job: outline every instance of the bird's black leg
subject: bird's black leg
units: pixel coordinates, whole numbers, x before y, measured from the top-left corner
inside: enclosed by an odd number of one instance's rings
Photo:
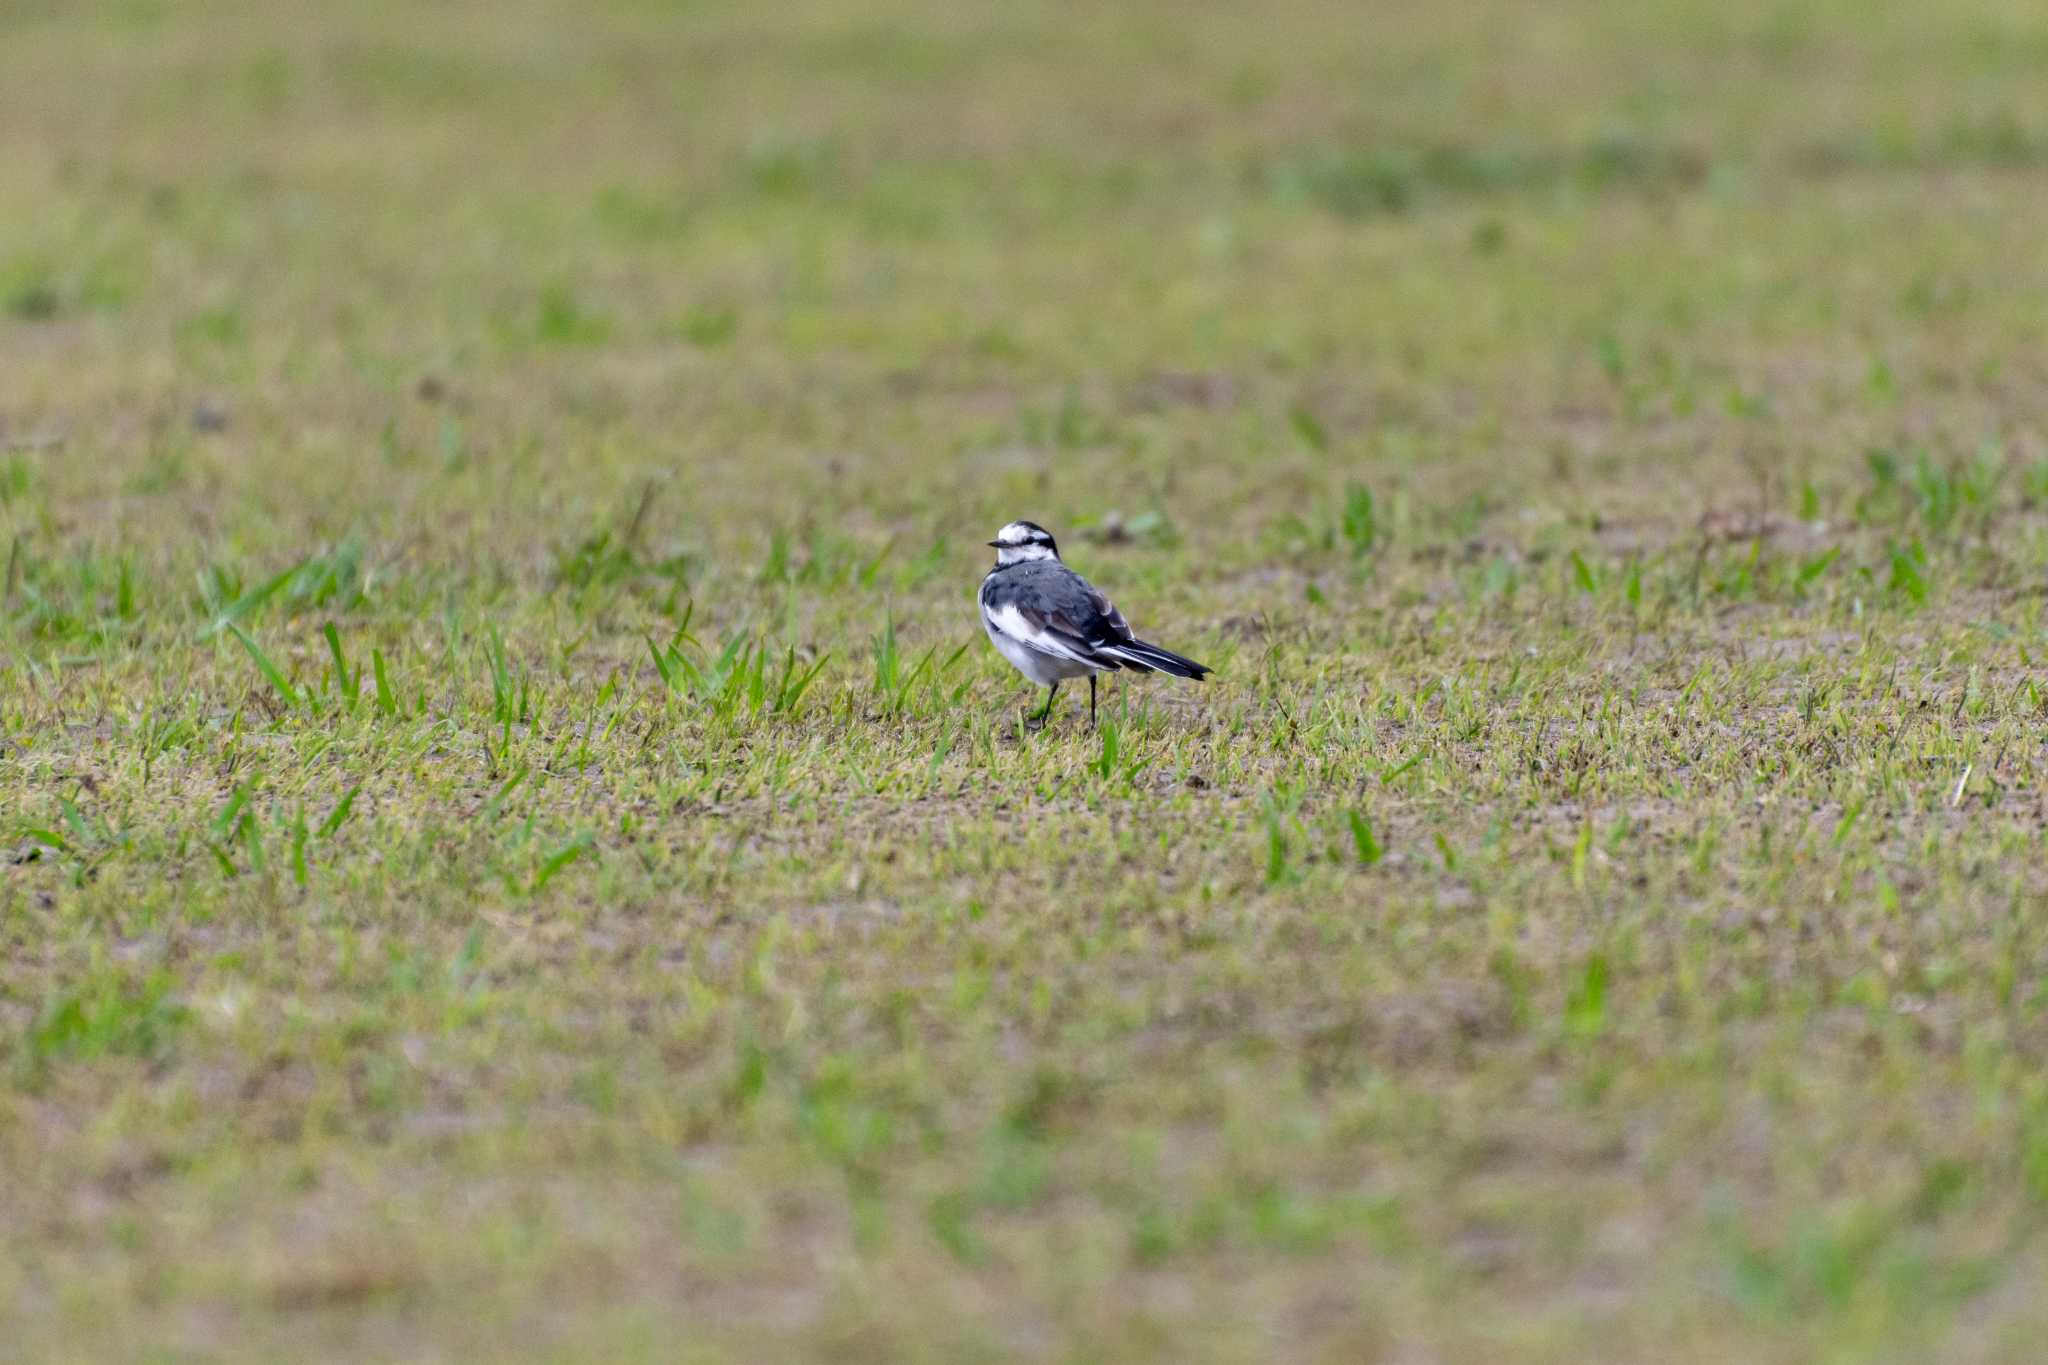
[[[1092,672],[1089,676],[1090,684],[1090,727],[1092,731],[1096,726],[1096,677]]]
[[[1059,684],[1056,680],[1051,685],[1046,705],[1036,718],[1038,724],[1041,728],[1048,720],[1053,701],[1056,696]]]

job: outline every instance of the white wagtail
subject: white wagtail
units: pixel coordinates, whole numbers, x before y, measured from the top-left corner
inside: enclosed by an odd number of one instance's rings
[[[1095,674],[1125,668],[1201,680],[1210,670],[1204,665],[1136,638],[1122,616],[1101,591],[1061,562],[1053,536],[1030,521],[1013,521],[988,543],[997,550],[997,561],[982,582],[978,598],[984,627],[996,648],[1028,679],[1052,689],[1037,722],[1044,724],[1061,681],[1086,674],[1090,682],[1090,724],[1095,724]]]

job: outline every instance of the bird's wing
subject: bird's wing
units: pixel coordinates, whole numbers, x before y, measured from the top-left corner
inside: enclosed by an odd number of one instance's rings
[[[1118,662],[1097,652],[1100,646],[1128,641],[1131,633],[1121,616],[1100,591],[1060,564],[1030,565],[1010,584],[1010,600],[991,613],[999,627],[1033,648],[1101,668],[1117,669]]]
[[[1096,615],[1101,634],[1096,642],[1129,642],[1135,637],[1120,612],[1101,591],[1076,575],[1076,579],[1086,590]]]
[[[989,620],[1001,634],[1040,653],[1102,668],[1118,667],[1113,661],[1098,658],[1090,646],[1073,632],[1060,614],[1017,602],[1006,602],[987,609]]]

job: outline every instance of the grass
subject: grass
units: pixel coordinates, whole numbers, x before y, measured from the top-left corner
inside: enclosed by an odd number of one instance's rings
[[[2048,25],[2020,2],[1413,6],[1025,5],[273,4],[10,6],[0,46],[0,1317],[20,1358],[2024,1360],[2036,1353],[2048,1213],[2048,863],[2041,663],[2048,654],[2048,263]],[[1021,721],[1039,699],[981,642],[970,598],[994,527],[1021,515],[1046,524],[1146,635],[1216,667],[1203,687],[1114,678],[1092,733],[1071,690],[1043,732]]]

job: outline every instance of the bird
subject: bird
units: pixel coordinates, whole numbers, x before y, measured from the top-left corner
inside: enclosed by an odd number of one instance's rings
[[[1096,720],[1096,674],[1121,669],[1163,673],[1200,681],[1213,670],[1188,658],[1137,638],[1123,617],[1102,592],[1062,562],[1053,536],[1037,523],[1019,519],[1004,525],[988,545],[996,550],[996,562],[983,579],[978,594],[983,625],[996,649],[1029,680],[1051,688],[1044,708],[1035,719],[1040,727],[1046,722],[1062,681],[1086,675],[1090,681],[1090,728]]]

